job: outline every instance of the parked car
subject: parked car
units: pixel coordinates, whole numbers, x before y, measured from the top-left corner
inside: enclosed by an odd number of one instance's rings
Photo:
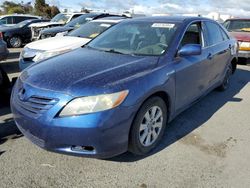
[[[31,37],[32,35],[31,30],[29,26],[33,23],[45,22],[46,20],[37,19],[33,19],[31,20],[26,20],[15,25],[10,27],[0,27],[0,33],[2,33],[4,41],[6,41],[9,47],[14,48],[18,48],[22,46],[27,43],[31,42]]]
[[[117,15],[113,15],[106,13],[88,13],[90,14],[85,14],[71,21],[65,25],[64,26],[60,26],[51,28],[45,29],[41,31],[40,38],[38,39],[43,39],[56,36],[57,34],[62,36],[67,34],[69,32],[80,27],[82,25],[92,20],[98,19],[106,17],[114,16],[118,16]]]
[[[16,14],[12,14],[14,15],[4,15],[0,16],[0,23],[5,26],[12,26],[26,20],[35,19],[39,19],[42,17],[30,15]]]
[[[226,90],[229,85],[230,78],[236,67],[236,56],[237,44],[236,40],[230,37],[225,29],[213,20],[199,17],[172,17],[158,17],[138,18],[124,21],[114,26],[91,41],[83,47],[34,65],[24,70],[16,83],[12,94],[11,105],[15,121],[22,133],[35,144],[50,151],[73,155],[86,156],[100,158],[108,158],[122,153],[128,150],[139,155],[143,155],[149,152],[159,144],[165,130],[167,123],[192,104],[199,98],[216,88],[220,90]]]
[[[6,95],[7,97],[8,90],[10,87],[10,82],[6,72],[4,70],[1,66],[0,64],[0,103],[5,101],[2,101],[3,97],[5,99]],[[0,33],[0,61],[1,61],[5,60],[8,56],[9,52],[7,48],[7,44],[2,40],[2,37]]]
[[[59,13],[53,18],[52,18],[50,22],[44,22],[31,24],[32,36],[32,40],[36,40],[40,38],[40,34],[41,30],[46,29],[44,28],[49,28],[53,27],[60,26],[64,25],[74,19],[86,13]]]
[[[233,18],[235,19],[229,19],[225,21],[223,25],[224,25],[226,29],[230,32],[230,34],[238,40],[239,44],[239,55],[238,53],[239,58],[244,58],[246,59],[250,57],[250,19],[239,19]]]
[[[25,46],[23,50],[20,54],[19,63],[19,67],[21,71],[34,63],[44,61],[44,60],[60,54],[68,52],[72,50],[80,47],[84,45],[92,39],[107,29],[125,19],[124,17],[107,17],[105,18],[99,19],[91,21],[83,25],[79,28],[71,32],[65,36],[62,36],[40,40],[30,43]]]
[[[0,33],[0,61],[2,61],[6,59],[7,59],[9,52],[7,48],[7,44],[6,43],[3,39],[3,36],[1,32]]]

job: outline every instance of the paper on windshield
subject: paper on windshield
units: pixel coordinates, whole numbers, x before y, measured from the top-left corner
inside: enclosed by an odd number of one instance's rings
[[[172,28],[176,25],[175,24],[165,23],[154,23],[154,25],[153,23],[151,27],[160,28]]]

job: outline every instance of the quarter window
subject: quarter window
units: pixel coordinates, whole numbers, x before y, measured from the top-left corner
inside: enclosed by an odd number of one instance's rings
[[[210,22],[205,22],[206,28],[207,28],[206,32],[207,30],[208,45],[210,46],[224,41],[223,35],[221,31],[221,28],[216,23]]]
[[[229,39],[229,37],[226,33],[222,28],[220,28],[222,35],[224,41]]]

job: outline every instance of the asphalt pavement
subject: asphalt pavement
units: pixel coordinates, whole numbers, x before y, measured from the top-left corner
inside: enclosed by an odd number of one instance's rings
[[[232,80],[230,88],[225,92],[220,92],[214,91],[205,97],[199,102],[178,116],[168,127],[165,133],[163,140],[158,148],[147,156],[141,157],[126,153],[114,158],[107,160],[102,160],[79,157],[75,157],[52,153],[45,151],[34,145],[19,133],[15,126],[8,105],[4,107],[0,108],[0,187],[3,188],[19,187],[17,188],[38,187],[123,187],[137,187],[141,188],[152,187],[181,187],[185,188],[204,187],[234,187],[246,188],[250,187],[250,149],[249,151],[250,140],[250,66],[240,65]],[[14,77],[19,75],[17,63],[18,53],[21,50],[14,50],[13,55],[8,61],[1,63],[8,72],[10,77]]]

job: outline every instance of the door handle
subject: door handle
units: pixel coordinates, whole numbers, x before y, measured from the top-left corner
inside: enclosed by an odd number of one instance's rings
[[[207,57],[208,60],[212,60],[213,58],[213,56],[210,52],[209,55]]]

